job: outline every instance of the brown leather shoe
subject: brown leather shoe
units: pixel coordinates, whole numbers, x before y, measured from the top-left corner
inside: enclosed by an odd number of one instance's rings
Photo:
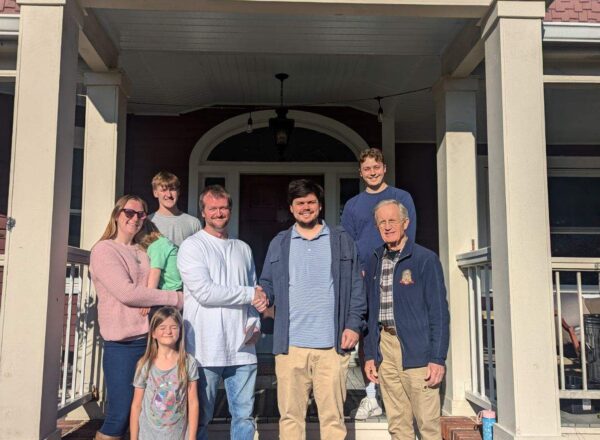
[[[121,440],[121,437],[111,436],[106,435],[102,433],[99,431],[97,431],[94,439],[97,440]]]

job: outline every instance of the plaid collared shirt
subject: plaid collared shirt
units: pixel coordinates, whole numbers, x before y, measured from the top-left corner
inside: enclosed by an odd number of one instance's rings
[[[379,324],[385,327],[394,327],[395,323],[393,311],[393,281],[394,269],[400,257],[401,251],[394,252],[390,252],[386,249],[383,254],[382,261],[380,283],[380,299]]]

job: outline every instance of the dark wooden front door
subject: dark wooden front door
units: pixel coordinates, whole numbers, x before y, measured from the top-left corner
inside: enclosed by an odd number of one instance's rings
[[[302,176],[298,175],[240,175],[240,182],[239,238],[251,245],[256,267],[257,277],[259,279],[270,240],[280,231],[288,228],[294,223],[287,200],[287,186],[293,179],[308,178],[323,186],[324,179],[323,175]],[[324,217],[324,208],[320,216]]]

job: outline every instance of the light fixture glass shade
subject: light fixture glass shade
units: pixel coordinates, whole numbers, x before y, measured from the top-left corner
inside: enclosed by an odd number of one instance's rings
[[[281,146],[285,146],[289,143],[289,138],[294,127],[294,120],[290,119],[286,117],[288,109],[284,108],[280,108],[276,110],[277,117],[269,119],[269,126],[273,134],[276,145]]]

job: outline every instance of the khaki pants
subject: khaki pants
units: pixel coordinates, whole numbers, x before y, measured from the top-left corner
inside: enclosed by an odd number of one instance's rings
[[[346,382],[350,355],[339,355],[334,348],[328,349],[310,349],[290,346],[287,355],[281,354],[275,356],[276,366],[278,406],[280,412],[279,437],[284,440],[304,440],[306,436],[305,422],[307,410],[309,394],[312,388],[317,407],[320,425],[320,437],[324,440],[340,440],[346,437],[343,409],[346,393]]]
[[[385,409],[388,421],[388,429],[393,440],[414,440],[413,415],[416,421],[422,440],[441,440],[439,387],[429,388],[424,381],[427,371],[426,367],[403,370],[401,346],[398,337],[382,330],[380,344],[383,361],[379,367],[378,372]]]

